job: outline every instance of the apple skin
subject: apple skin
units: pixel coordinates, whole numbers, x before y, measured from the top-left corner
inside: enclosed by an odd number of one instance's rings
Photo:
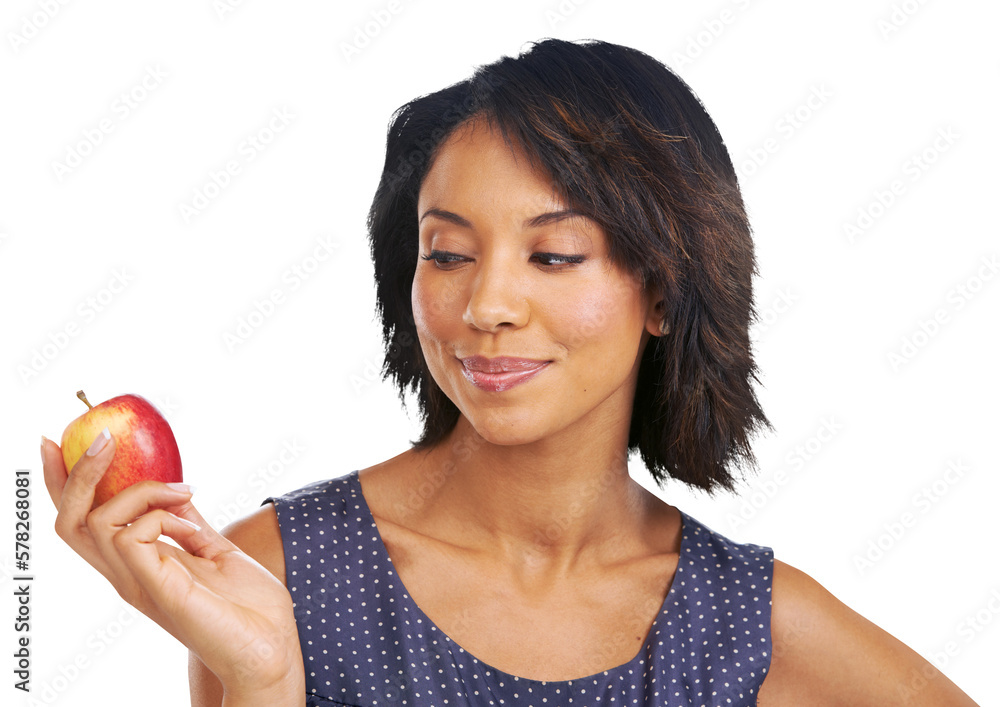
[[[103,503],[128,486],[147,479],[165,482],[182,482],[182,469],[179,451],[173,433],[167,422],[153,405],[141,396],[129,394],[115,397],[91,408],[67,426],[60,441],[65,468],[70,472],[81,457],[104,428],[108,427],[117,445],[112,463],[95,489],[95,506]]]

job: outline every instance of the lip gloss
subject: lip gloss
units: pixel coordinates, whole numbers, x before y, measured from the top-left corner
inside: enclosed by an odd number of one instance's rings
[[[548,364],[542,364],[536,368],[522,371],[497,373],[493,373],[463,369],[466,378],[479,388],[491,392],[502,392],[531,379],[543,370]]]

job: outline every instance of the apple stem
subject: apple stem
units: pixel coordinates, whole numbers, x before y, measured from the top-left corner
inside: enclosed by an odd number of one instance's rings
[[[89,402],[83,390],[77,391],[77,397],[85,403],[88,407],[88,409],[93,409],[93,406]]]

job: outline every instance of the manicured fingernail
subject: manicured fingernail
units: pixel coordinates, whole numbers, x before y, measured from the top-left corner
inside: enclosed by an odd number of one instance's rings
[[[45,445],[47,439],[43,434],[41,437],[41,444],[40,448],[43,464],[45,459],[44,453],[45,447]]]
[[[186,519],[175,516],[180,522],[192,528],[197,531],[201,530],[200,526]]]
[[[99,453],[106,445],[110,438],[110,432],[108,427],[105,427],[103,431],[99,434],[87,451],[85,455],[92,457]]]
[[[184,493],[188,493],[193,495],[195,487],[188,484],[181,483],[175,482],[167,482],[166,486],[174,490]]]

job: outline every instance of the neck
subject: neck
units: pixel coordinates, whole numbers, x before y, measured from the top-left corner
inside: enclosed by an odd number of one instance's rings
[[[427,493],[423,508],[430,517],[441,518],[446,535],[491,548],[519,564],[562,571],[586,556],[614,544],[620,549],[639,534],[648,514],[650,495],[629,477],[627,467],[627,438],[620,429],[614,438],[593,436],[581,444],[578,435],[571,447],[549,438],[529,445],[506,446],[490,444],[477,433],[463,416],[447,439],[424,455],[417,469]]]

